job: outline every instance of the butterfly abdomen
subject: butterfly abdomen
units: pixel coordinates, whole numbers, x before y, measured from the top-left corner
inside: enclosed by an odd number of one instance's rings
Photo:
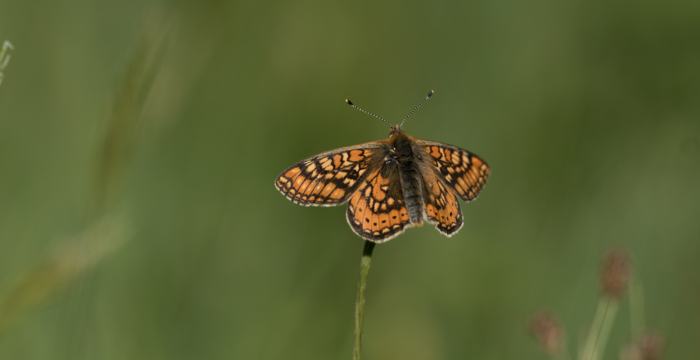
[[[395,149],[399,166],[400,179],[404,200],[411,223],[415,225],[421,225],[423,216],[423,196],[421,178],[418,167],[415,161],[411,147],[410,141],[400,141],[404,139],[399,139],[395,143]]]

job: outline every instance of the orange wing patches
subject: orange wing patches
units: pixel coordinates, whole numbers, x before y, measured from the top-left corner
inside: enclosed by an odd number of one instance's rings
[[[301,193],[305,193],[306,190],[308,186],[311,182],[309,179],[306,179],[301,185],[298,190],[300,194]]]
[[[350,153],[349,161],[354,162],[358,162],[362,160],[363,160],[364,156],[363,155],[364,151],[362,150],[351,150]]]
[[[304,176],[298,176],[295,180],[292,186],[294,187],[294,189],[298,190],[301,185],[306,179]]]
[[[436,218],[437,216],[436,211],[435,213],[435,208],[434,206],[429,204],[429,205],[426,206],[426,212],[429,218]]]
[[[460,153],[454,152],[453,154],[452,152],[451,160],[453,164],[457,165],[461,163]],[[447,149],[446,152],[448,151]]]
[[[333,183],[331,183],[326,185],[321,193],[321,196],[326,197],[328,197],[333,191],[336,187],[337,186]]]
[[[458,183],[455,183],[454,186],[458,193],[462,196],[466,195],[465,194],[465,191],[463,187]]]
[[[320,194],[324,187],[324,183],[320,181],[318,178],[315,182],[315,186],[313,186],[313,190],[311,194],[316,195]]]
[[[403,208],[401,208],[399,212],[400,216],[400,220],[405,221],[405,220],[409,220],[407,210],[404,206]]]
[[[284,174],[284,178],[285,177],[289,179],[292,179],[293,177],[301,172],[301,169],[299,168],[294,168],[292,169],[291,169]]]
[[[471,164],[473,162],[471,161],[469,156],[466,155],[468,154],[463,154],[462,157],[462,161],[467,164]],[[481,163],[483,163],[479,158],[473,157],[473,160],[476,160],[476,162]]]
[[[339,171],[335,176],[336,179],[342,179],[346,177],[347,176],[347,172],[341,171]]]
[[[375,213],[373,213],[372,216],[370,223],[371,223],[371,229],[373,233],[379,231],[380,227],[379,224],[379,214]]]
[[[308,196],[312,194],[317,186],[318,180],[319,179],[315,179],[315,180],[309,182],[306,187],[304,191],[303,190],[304,195]]]
[[[434,224],[439,231],[446,235],[450,236],[458,230],[462,226],[461,211],[455,193],[448,189],[445,183],[440,179],[438,173],[431,176],[426,176],[424,187],[424,194],[431,194],[424,198],[424,216],[428,219],[430,223]],[[460,185],[456,184],[457,191],[465,192]]]
[[[341,155],[338,154],[333,156],[333,164],[335,168],[339,168],[341,164]]]
[[[455,188],[458,185],[462,187],[460,188],[466,189],[470,188],[469,187],[463,179],[464,178],[460,177],[457,179],[458,183],[459,184],[455,184]],[[463,191],[459,193],[463,193],[465,191]]]
[[[389,216],[390,224],[392,227],[396,226],[400,226],[399,225],[401,221],[399,218],[400,214],[399,215],[399,210],[393,209],[395,210],[390,211]]]
[[[379,174],[375,183],[373,187],[372,193],[373,197],[376,201],[381,202],[386,198],[386,186],[389,182],[389,179],[384,178]]]
[[[383,169],[379,169],[372,172],[353,195],[348,206],[347,215],[348,222],[356,233],[367,240],[378,242],[383,242],[395,236],[408,226],[412,226],[406,208],[398,203],[396,196],[401,196],[400,182],[398,178],[392,179],[384,177],[387,173],[394,174]]]
[[[427,150],[428,150],[430,154],[433,158],[437,159],[441,158],[442,154],[440,152],[438,147],[434,146],[429,146]]]
[[[344,197],[345,193],[345,191],[341,189],[336,189],[330,194],[330,198],[335,200],[339,200]]]
[[[488,174],[489,170],[487,164],[477,156],[466,151],[449,145],[436,143],[431,143],[424,148],[434,157],[434,161],[427,162],[434,167],[434,173],[445,185],[449,185],[450,191],[465,201],[470,201],[476,198],[486,182],[488,178]],[[427,190],[434,190],[434,187],[426,187]],[[444,155],[441,157],[436,156],[440,153]]]

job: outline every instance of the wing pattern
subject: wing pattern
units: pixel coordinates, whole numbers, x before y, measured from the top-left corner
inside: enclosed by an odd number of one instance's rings
[[[388,163],[374,171],[361,184],[349,202],[346,214],[347,220],[353,231],[363,238],[379,243],[387,241],[398,235],[411,225],[407,209],[404,202],[402,191],[395,164]]]
[[[433,173],[424,175],[423,197],[424,205],[424,217],[432,224],[443,234],[449,237],[458,231],[463,226],[463,216],[455,193],[439,178],[439,175]]]
[[[475,199],[485,184],[490,174],[490,170],[486,162],[474,154],[454,146],[437,142],[422,140],[418,140],[418,144],[424,146],[424,148],[430,155],[431,162],[444,179],[446,184],[464,201],[470,201]]]
[[[278,176],[275,182],[275,187],[293,202],[305,206],[334,206],[346,202],[374,169],[379,167],[383,158],[388,146],[384,140],[328,151],[303,160],[287,169]]]

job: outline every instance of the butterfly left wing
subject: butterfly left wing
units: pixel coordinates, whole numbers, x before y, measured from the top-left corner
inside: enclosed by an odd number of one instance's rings
[[[346,202],[372,171],[380,167],[386,152],[388,152],[388,143],[384,140],[377,141],[328,151],[303,160],[283,171],[277,178],[275,182],[276,188],[290,200],[304,206],[333,206]]]
[[[375,170],[363,181],[350,200],[346,214],[347,221],[355,233],[364,239],[378,243],[386,242],[400,234],[407,228],[412,226],[404,200],[397,167],[395,163],[385,163],[382,167]]]
[[[460,148],[447,144],[436,142],[416,139],[416,143],[424,149],[430,156],[428,156],[429,163],[444,180],[445,183],[463,200],[468,202],[475,199],[484,186],[490,174],[490,170],[485,161],[474,154]]]

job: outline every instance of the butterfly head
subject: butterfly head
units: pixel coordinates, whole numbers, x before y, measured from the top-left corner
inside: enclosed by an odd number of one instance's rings
[[[403,132],[401,125],[392,125],[390,129],[389,138],[391,138],[396,135]]]

